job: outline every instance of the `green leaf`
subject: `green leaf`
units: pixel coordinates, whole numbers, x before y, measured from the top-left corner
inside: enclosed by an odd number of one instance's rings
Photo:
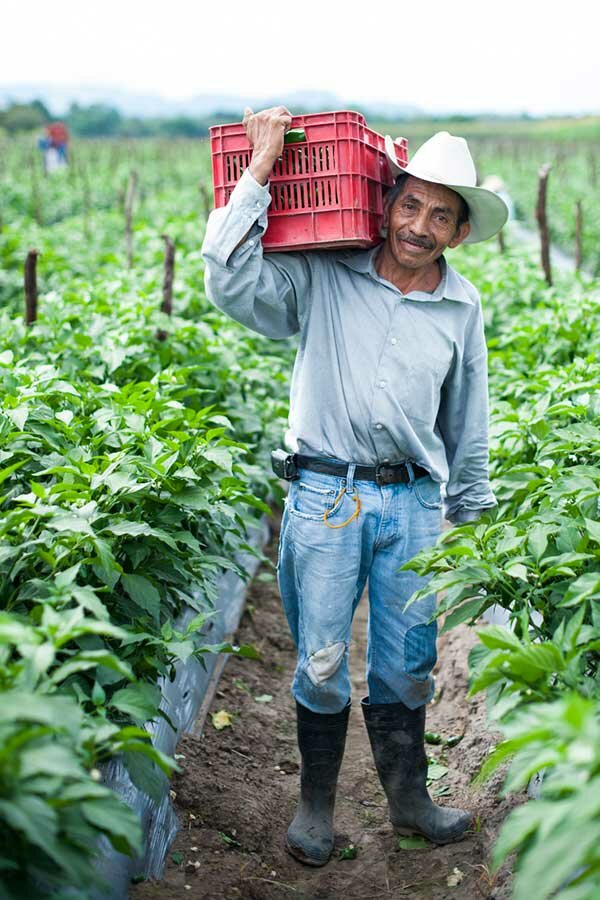
[[[198,487],[189,487],[173,495],[173,502],[179,505],[196,511],[211,512],[213,508],[211,500],[205,489]]]
[[[187,636],[195,632],[196,632],[204,626],[210,615],[209,613],[199,613],[189,622],[186,628],[185,635]]]
[[[10,614],[5,612],[0,612],[0,644],[12,644],[16,645],[24,643],[32,644],[39,640],[32,626]]]
[[[521,563],[516,562],[508,566],[507,566],[505,570],[506,574],[514,578],[527,582],[528,578],[528,570],[526,566]]]
[[[219,446],[215,447],[209,447],[204,452],[204,456],[220,468],[232,475],[232,469],[233,459],[229,450],[226,447]]]
[[[151,758],[139,752],[128,751],[123,754],[123,761],[134,785],[140,790],[146,794],[158,805],[162,800],[164,791],[165,777],[156,764]]]
[[[109,526],[105,530],[119,536],[125,535],[130,537],[143,536],[154,537],[167,545],[173,550],[177,550],[177,545],[174,539],[168,533],[161,529],[152,528],[148,524],[140,522],[122,521]]]
[[[104,650],[88,651],[77,654],[53,671],[51,679],[52,684],[58,684],[73,674],[102,666],[106,667],[129,679],[134,679],[134,674],[129,664],[112,653]]]
[[[252,645],[233,645],[228,642],[215,645],[203,645],[198,648],[199,653],[230,653],[243,658],[261,660],[260,652]]]
[[[77,534],[84,534],[89,535],[94,533],[89,521],[85,518],[74,515],[64,515],[54,517],[48,521],[48,527],[60,532],[73,532]]]
[[[572,821],[569,828],[557,825],[549,835],[547,826],[544,827],[544,836],[531,844],[522,855],[514,886],[514,900],[529,900],[533,897],[546,898],[553,896],[560,887],[586,860],[586,856],[600,841],[600,825],[596,822],[588,822],[586,828],[577,828],[577,821]]]
[[[150,535],[152,532],[152,528],[145,523],[139,522],[121,521],[117,523],[109,526],[105,530],[118,536],[125,535],[131,536]]]
[[[136,683],[117,691],[112,697],[108,705],[128,715],[136,722],[143,723],[152,719],[156,716],[161,697],[160,688],[156,685],[145,683]]]
[[[22,431],[29,415],[29,410],[27,406],[23,405],[6,411],[5,413],[12,421],[18,430]]]
[[[39,847],[60,865],[60,849],[54,839],[58,830],[58,819],[55,810],[46,802],[40,798],[22,793],[15,801],[0,800],[0,816],[9,827],[25,835],[27,841],[35,847]]]
[[[81,567],[81,563],[76,563],[76,564],[63,571],[56,573],[54,578],[57,588],[64,589],[70,587],[75,581],[78,573]]]
[[[35,722],[52,726],[62,727],[73,733],[77,733],[83,718],[82,710],[72,697],[50,696],[14,690],[3,692],[0,704],[0,722],[11,723],[15,721]]]
[[[47,774],[64,778],[80,778],[84,774],[81,764],[73,751],[67,747],[56,743],[45,743],[39,746],[30,747],[21,754],[20,767],[20,774],[22,778],[27,779],[37,774]]]
[[[460,624],[470,621],[475,621],[482,613],[488,604],[487,600],[479,598],[474,598],[454,609],[445,617],[441,632],[444,633]]]
[[[0,484],[7,480],[12,474],[27,463],[27,460],[20,460],[0,470]]]
[[[429,763],[427,773],[427,779],[430,781],[435,781],[440,779],[446,776],[448,772],[448,768],[437,763]]]
[[[595,572],[591,571],[583,574],[570,584],[564,597],[558,605],[561,607],[567,607],[577,605],[587,598],[600,596],[600,572]]]
[[[101,621],[108,621],[110,616],[107,608],[93,590],[89,587],[75,587],[72,591],[72,595],[80,605],[91,612]]]
[[[132,574],[123,574],[121,579],[124,589],[136,605],[150,613],[156,620],[159,617],[161,601],[159,592],[149,580],[143,576]]]
[[[585,521],[586,529],[588,533],[593,540],[600,544],[600,521],[585,518],[584,521]]]
[[[548,536],[551,529],[537,522],[529,532],[527,543],[528,549],[535,560],[539,561],[546,549],[548,544]]]
[[[173,640],[165,643],[165,647],[166,651],[180,661],[184,662],[194,654],[196,650],[196,644],[192,641],[185,641]]]
[[[138,816],[127,806],[114,795],[101,799],[89,799],[82,802],[80,808],[83,815],[88,822],[104,833],[117,851],[131,856],[142,849],[142,829]]]
[[[429,849],[431,846],[427,839],[421,836],[398,837],[396,848],[399,850],[416,850]]]
[[[479,638],[484,645],[491,649],[495,649],[520,650],[522,645],[516,635],[500,625],[490,625],[483,629],[477,632]]]

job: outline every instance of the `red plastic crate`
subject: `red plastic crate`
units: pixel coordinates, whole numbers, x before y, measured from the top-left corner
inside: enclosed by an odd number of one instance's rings
[[[363,115],[349,110],[293,116],[291,127],[304,129],[306,141],[286,145],[270,177],[271,204],[268,210],[268,227],[262,241],[265,250],[293,250],[342,247],[370,247],[379,241],[385,189],[394,183],[384,150],[384,138],[367,127]],[[210,127],[215,208],[226,205],[235,185],[249,164],[252,152],[242,123]],[[403,138],[395,142],[399,164],[406,164],[408,156],[407,140]]]

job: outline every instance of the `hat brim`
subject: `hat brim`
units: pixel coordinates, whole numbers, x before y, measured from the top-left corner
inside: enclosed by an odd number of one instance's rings
[[[505,202],[498,194],[480,187],[466,187],[457,185],[447,184],[446,186],[462,196],[469,208],[469,217],[470,231],[464,243],[474,243],[487,240],[497,234],[507,222],[509,215],[509,210]]]
[[[467,203],[469,210],[470,233],[463,243],[475,243],[489,239],[499,232],[508,220],[509,210],[503,199],[494,192],[481,187],[459,185],[443,182],[427,173],[412,171],[410,161],[406,167],[399,166],[395,158],[394,145],[390,136],[386,134],[385,143],[386,153],[391,171],[394,177],[404,173],[412,175],[421,180],[443,185],[459,194]]]

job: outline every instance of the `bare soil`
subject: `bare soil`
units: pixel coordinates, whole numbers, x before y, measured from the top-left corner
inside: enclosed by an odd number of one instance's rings
[[[449,767],[448,774],[431,784],[439,802],[471,809],[476,813],[476,829],[459,843],[416,850],[401,850],[387,818],[386,802],[376,774],[360,709],[360,699],[366,694],[364,674],[367,610],[366,596],[358,608],[354,627],[351,661],[354,696],[345,756],[341,772],[336,810],[336,852],[325,868],[308,868],[295,861],[284,850],[284,835],[294,813],[300,766],[295,735],[295,706],[289,690],[296,654],[281,607],[272,567],[263,566],[248,591],[248,603],[236,641],[253,644],[261,651],[261,662],[231,659],[224,670],[210,713],[225,710],[233,715],[233,725],[218,731],[209,715],[202,736],[185,735],[178,746],[182,771],[171,783],[181,827],[170,851],[163,880],[134,886],[130,896],[135,900],[169,900],[186,896],[194,900],[477,900],[506,900],[510,895],[510,872],[506,866],[493,878],[488,870],[490,848],[508,811],[524,797],[500,798],[501,773],[477,790],[469,784],[498,737],[487,730],[483,696],[467,699],[467,655],[477,640],[473,631],[463,625],[440,637],[436,676],[437,694],[428,710],[427,729],[445,736],[463,735],[462,741],[452,748],[428,745],[429,756]],[[278,537],[276,526],[266,555],[275,563]],[[355,859],[340,859],[338,851],[351,845],[357,850]]]

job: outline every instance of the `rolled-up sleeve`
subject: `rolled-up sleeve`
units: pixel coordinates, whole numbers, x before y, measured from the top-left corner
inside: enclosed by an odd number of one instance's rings
[[[445,446],[449,469],[449,476],[446,488],[446,518],[455,524],[477,520],[484,510],[496,506],[496,501],[489,480],[488,468],[489,458],[489,427],[487,357],[482,310],[479,301],[468,323],[462,359],[451,369],[443,385],[438,420],[438,424]]]
[[[205,287],[208,298],[220,309],[232,318],[259,333],[272,338],[286,338],[298,332],[307,307],[310,292],[311,272],[309,259],[302,253],[272,253],[263,256],[261,239],[267,228],[267,209],[271,200],[268,186],[259,185],[247,168],[236,186],[226,206],[212,211],[208,219],[202,254],[205,264]]]

